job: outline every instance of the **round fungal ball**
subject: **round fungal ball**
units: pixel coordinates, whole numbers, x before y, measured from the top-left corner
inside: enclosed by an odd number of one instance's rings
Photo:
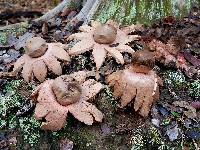
[[[41,56],[44,55],[47,49],[47,45],[45,40],[43,38],[39,37],[35,37],[28,39],[26,42],[26,54],[33,58],[36,58]]]
[[[70,81],[69,83],[69,81],[65,82],[64,80],[60,79],[56,80],[55,80],[52,86],[52,89],[56,97],[58,103],[64,106],[66,106],[70,104],[75,103],[80,100],[81,93],[81,89],[78,83],[74,81]]]
[[[95,29],[94,34],[93,36],[95,41],[96,42],[100,44],[110,44],[114,42],[116,38],[117,33],[117,29],[114,26],[106,24],[104,25],[99,26]]]

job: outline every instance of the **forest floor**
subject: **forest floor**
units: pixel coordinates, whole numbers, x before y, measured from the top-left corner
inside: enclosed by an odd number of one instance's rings
[[[134,32],[141,36],[141,40],[129,44],[135,49],[139,50],[143,48],[141,42],[148,42],[149,40],[156,39],[166,44],[171,37],[179,37],[184,39],[177,43],[180,49],[176,56],[184,60],[191,69],[186,71],[177,68],[172,65],[165,65],[157,61],[155,69],[157,73],[162,79],[164,84],[160,91],[160,99],[154,104],[148,117],[146,118],[141,117],[137,112],[134,112],[131,104],[124,108],[119,108],[119,102],[114,98],[112,93],[113,89],[108,87],[102,90],[96,97],[94,102],[97,108],[102,111],[104,115],[104,119],[102,123],[96,123],[91,126],[86,125],[77,120],[71,115],[68,116],[66,124],[62,130],[53,132],[49,131],[44,131],[40,129],[40,122],[35,120],[33,115],[35,106],[30,101],[29,97],[34,89],[39,83],[37,80],[27,84],[20,75],[13,78],[0,78],[0,149],[6,150],[13,149],[40,149],[44,150],[49,149],[55,149],[70,150],[73,144],[73,150],[125,150],[129,149],[136,150],[148,150],[152,149],[167,150],[196,150],[200,148],[200,75],[199,71],[200,67],[200,7],[194,7],[186,18],[176,19],[169,16],[137,31]],[[13,67],[13,63],[24,53],[23,47],[24,43],[24,38],[34,36],[39,36],[43,38],[48,42],[60,42],[66,45],[68,36],[73,33],[78,32],[78,26],[66,27],[66,25],[78,12],[80,8],[74,8],[67,14],[61,14],[53,20],[39,24],[31,24],[27,30],[23,30],[20,36],[8,33],[5,37],[0,35],[0,71],[11,71]],[[28,0],[26,4],[16,3],[0,2],[0,7],[3,6],[0,12],[0,26],[3,26],[27,20],[29,21],[42,15],[42,14],[52,7],[46,6],[49,0],[46,0],[40,8],[37,7],[37,1],[28,6]],[[95,70],[95,64],[90,51],[81,55],[73,57],[71,63],[62,65],[63,74],[68,74],[82,70]],[[104,84],[105,72],[111,73],[124,68],[124,66],[120,65],[112,58],[107,58],[100,71],[101,78],[98,81]],[[128,55],[124,54],[125,62],[130,62],[132,58]],[[185,101],[185,102],[175,106],[176,101],[180,102]],[[48,74],[48,78],[55,78],[52,74]],[[60,1],[54,1],[51,6],[53,6]],[[19,9],[22,15],[18,16]],[[10,8],[17,8],[10,11]],[[74,41],[69,44],[74,45]],[[8,5],[9,9],[5,9]],[[20,8],[23,7],[23,12]]]

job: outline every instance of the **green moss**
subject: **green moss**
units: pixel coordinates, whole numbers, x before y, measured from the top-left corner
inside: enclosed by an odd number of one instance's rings
[[[29,23],[25,22],[21,24],[17,24],[16,26],[13,26],[13,28],[6,29],[5,27],[5,29],[1,29],[0,32],[0,44],[3,45],[7,43],[7,39],[9,35],[11,35],[15,37],[19,36],[20,35],[21,35],[27,31],[27,28],[28,24]]]
[[[131,139],[131,142],[132,146],[131,150],[148,150],[152,149],[163,150],[182,150],[185,145],[187,145],[188,146],[190,150],[195,150],[194,142],[190,140],[184,139],[186,138],[179,139],[174,142],[170,142],[164,139],[161,135],[159,131],[160,130],[154,127],[155,126],[150,125],[150,126],[143,128],[145,127],[139,127],[133,131],[133,135]]]
[[[28,143],[30,147],[37,147],[38,141],[39,143],[40,135],[40,131],[39,127],[40,123],[36,120],[35,119],[32,115],[31,117],[24,117],[19,119],[19,124],[20,132],[22,136],[23,140],[23,143]]]
[[[6,44],[7,40],[7,36],[6,33],[2,32],[0,32],[0,44],[2,45]]]
[[[154,0],[151,1],[147,0],[134,0],[136,1],[129,0],[123,1],[125,0],[106,0],[101,4],[100,8],[96,14],[95,19],[103,23],[105,23],[107,20],[112,19],[116,21],[121,24],[125,24],[126,25],[136,23],[140,23],[144,24],[149,25],[159,19],[163,18],[167,16],[174,16],[178,18],[183,17],[189,12],[191,7],[192,7],[192,3],[191,1],[185,1],[183,7],[179,7],[179,2],[176,0],[177,1],[169,0],[162,1]],[[192,2],[194,2],[199,3],[199,2],[200,1],[196,0]]]
[[[165,85],[170,87],[171,88],[176,89],[174,90],[179,90],[187,86],[187,83],[185,77],[182,72],[178,71],[166,71],[168,72],[164,73],[164,81]]]
[[[132,146],[131,150],[146,150],[150,149],[167,150],[172,150],[176,148],[171,147],[166,143],[165,142],[161,137],[159,132],[155,127],[151,126],[145,131],[142,127],[137,128],[133,133],[133,137],[131,138],[131,142]]]
[[[29,147],[34,147],[35,145],[38,141],[40,135],[39,134],[39,122],[35,120],[32,116],[30,117],[17,118],[15,114],[17,109],[19,109],[23,104],[25,100],[25,97],[19,93],[19,89],[22,85],[24,83],[23,80],[13,80],[9,82],[4,86],[3,91],[4,95],[0,95],[0,100],[1,98],[0,105],[0,112],[1,116],[0,125],[0,129],[6,128],[9,129],[14,129],[18,128],[22,137],[22,143],[27,143],[31,146]]]
[[[97,105],[98,109],[99,109],[104,113],[105,117],[104,116],[105,120],[106,120],[110,122],[112,122],[113,116],[117,108],[117,101],[114,99],[111,88],[110,88],[107,86],[106,86],[99,95],[97,99]]]
[[[78,62],[76,62],[77,64],[75,69],[77,70],[81,70],[85,68],[87,64],[88,65],[91,64],[91,60],[87,57],[83,55],[80,55],[78,56],[74,59]]]
[[[4,128],[6,125],[11,123],[11,127],[10,125],[9,128],[12,128],[14,123],[13,120],[16,120],[12,118],[14,118],[14,114],[10,113],[11,110],[17,107],[21,106],[22,99],[21,95],[18,94],[17,89],[20,86],[21,82],[20,80],[12,80],[12,81],[7,83],[4,88],[3,91],[5,94],[6,95],[0,95],[0,115],[1,113],[0,120],[0,128]]]
[[[120,9],[120,7],[117,2],[116,4],[114,1],[110,1],[112,2],[108,3],[107,2],[108,6],[103,6],[103,7],[102,9],[106,11],[103,11],[99,12],[99,13],[96,18],[97,21],[104,23],[108,20],[112,18],[117,14],[119,14],[118,12]]]
[[[163,142],[158,131],[155,127],[151,127],[149,131],[149,134],[151,138],[149,143],[153,144],[151,145],[159,144],[163,144]]]
[[[185,77],[182,72],[178,71],[168,71],[164,73],[164,80],[165,86],[170,88],[174,90],[174,91],[183,90],[184,88],[188,89],[188,95],[192,97],[196,97],[196,98],[200,97],[200,80],[196,80],[192,82],[191,81],[187,81]]]
[[[138,130],[137,128],[134,132],[134,136],[131,138],[131,142],[132,146],[131,150],[141,150],[144,146],[144,140],[143,142],[144,138],[143,140],[142,130],[138,128]]]
[[[19,134],[18,140],[19,142],[18,147],[23,147],[25,143],[29,145],[29,147],[37,147],[37,145],[39,141],[40,135],[39,122],[35,120],[36,119],[32,116],[28,117],[18,118],[13,114],[11,114],[6,118],[8,122],[7,123],[5,122],[6,126],[8,123],[8,129],[17,129],[18,131],[18,136]]]
[[[17,107],[20,107],[23,101],[23,97],[17,92],[18,87],[21,85],[22,81],[20,80],[12,80],[12,81],[7,83],[4,88],[3,91],[6,94],[4,95],[0,95],[0,100],[1,98],[0,105],[0,113],[1,115],[0,126],[4,126],[3,125],[5,121],[5,117],[9,115],[8,113],[13,109]]]
[[[53,132],[53,136],[57,139],[65,138],[66,137],[71,140],[78,149],[83,150],[88,149],[86,150],[91,150],[95,149],[96,145],[92,145],[93,142],[94,144],[94,140],[97,140],[96,134],[90,131],[90,127],[82,126],[84,127],[79,127],[79,129],[74,129],[70,124],[70,120],[73,119],[74,121],[74,118],[70,118],[70,116],[67,120],[67,124],[66,125],[62,130],[55,132]],[[80,123],[79,125],[81,125]]]
[[[197,81],[192,82],[189,87],[189,95],[193,97],[200,97],[200,80],[195,80]]]

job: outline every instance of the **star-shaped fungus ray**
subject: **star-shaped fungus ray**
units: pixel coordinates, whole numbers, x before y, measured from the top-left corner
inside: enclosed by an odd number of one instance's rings
[[[134,110],[137,111],[139,110],[141,115],[145,117],[148,116],[152,103],[158,99],[159,91],[157,90],[158,86],[156,73],[150,70],[148,74],[134,72],[131,68],[118,72],[116,72],[108,76],[107,81],[109,84],[109,86],[114,87],[114,94],[113,94],[116,98],[120,98],[121,106],[122,107],[123,107],[127,106],[130,102],[134,100]]]
[[[45,40],[40,37],[33,37],[26,42],[26,53],[18,59],[14,65],[13,71],[15,72],[15,71],[19,72],[22,67],[22,75],[25,81],[28,82],[32,80],[34,76],[41,82],[44,81],[47,74],[47,68],[57,75],[61,75],[62,73],[62,69],[60,63],[57,59],[68,62],[70,61],[70,58],[68,54],[64,49],[64,45],[60,43],[46,43]]]
[[[84,25],[79,28],[81,32],[80,33],[76,33],[69,36],[68,40],[81,40],[75,44],[69,51],[70,56],[71,55],[78,55],[83,53],[92,49],[92,54],[94,58],[94,62],[96,63],[97,70],[99,70],[105,60],[107,54],[115,58],[118,63],[123,64],[124,64],[124,59],[122,53],[123,52],[127,52],[131,54],[135,52],[134,51],[130,46],[126,45],[127,44],[135,40],[140,36],[136,35],[128,35],[135,30],[133,26],[127,27],[123,29],[120,29],[118,24],[112,21],[108,21],[107,23],[102,25],[99,22],[93,21],[90,26],[88,25]]]
[[[91,126],[94,121],[102,122],[103,114],[91,103],[87,101],[93,99],[96,95],[103,87],[103,85],[92,79],[86,80],[90,73],[81,71],[69,75],[63,75],[59,77],[54,80],[48,80],[38,86],[32,94],[31,96],[33,100],[36,104],[35,113],[35,118],[38,120],[42,120],[41,129],[55,131],[60,130],[64,126],[68,112],[70,112],[75,118],[84,123]]]
[[[159,99],[159,85],[162,85],[162,81],[156,74],[152,69],[154,66],[154,53],[146,50],[140,50],[142,51],[138,51],[133,54],[133,64],[132,64],[126,68],[126,69],[115,72],[108,76],[106,80],[109,85],[109,86],[114,87],[114,92],[113,94],[115,98],[120,98],[121,106],[121,107],[125,107],[126,106],[133,101],[134,101],[134,110],[139,112],[144,117],[148,116],[151,106],[155,101]]]

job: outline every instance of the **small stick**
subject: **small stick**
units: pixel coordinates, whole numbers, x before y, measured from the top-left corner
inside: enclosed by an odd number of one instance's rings
[[[14,70],[16,71],[8,72],[0,72],[0,78],[7,77],[15,77],[19,71],[20,70]]]

